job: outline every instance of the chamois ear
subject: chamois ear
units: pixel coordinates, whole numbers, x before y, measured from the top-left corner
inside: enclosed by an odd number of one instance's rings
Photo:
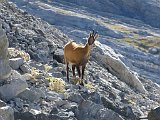
[[[89,37],[93,36],[92,35],[92,33],[90,33]]]

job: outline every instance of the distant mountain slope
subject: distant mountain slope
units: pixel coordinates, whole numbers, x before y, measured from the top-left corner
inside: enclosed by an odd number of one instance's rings
[[[75,5],[79,6],[83,6],[87,8],[85,9],[89,9],[95,12],[96,11],[102,12],[101,16],[102,15],[106,15],[109,13],[111,13],[128,17],[133,18],[135,18],[141,20],[145,23],[150,24],[151,26],[160,28],[160,8],[160,0],[54,0],[62,4],[66,4],[70,6],[75,6]]]

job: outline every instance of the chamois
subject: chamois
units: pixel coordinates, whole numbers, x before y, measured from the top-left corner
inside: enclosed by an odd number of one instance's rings
[[[76,68],[80,79],[81,78],[83,80],[84,73],[86,65],[89,59],[91,47],[96,39],[98,38],[98,36],[97,32],[94,32],[94,29],[92,33],[90,33],[90,34],[87,41],[85,45],[78,44],[72,41],[67,43],[64,47],[64,58],[66,65],[66,72],[68,82],[69,80],[69,65],[70,63],[72,65],[72,69],[73,77],[76,78],[75,72],[75,68]],[[80,67],[82,67],[82,71],[81,73]],[[83,81],[82,84],[83,86]]]

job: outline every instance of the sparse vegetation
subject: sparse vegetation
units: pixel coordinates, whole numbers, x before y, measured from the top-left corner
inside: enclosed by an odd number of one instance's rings
[[[133,38],[129,37],[123,38],[124,39],[119,39],[119,41],[124,42],[133,46],[136,48],[137,48],[145,52],[148,52],[148,49],[152,47],[160,48],[160,37],[151,36],[149,37],[142,37],[136,34],[134,34]]]
[[[46,65],[45,63],[44,68],[46,73],[51,69],[53,68],[49,65],[47,63]]]
[[[49,90],[56,91],[57,92],[64,93],[65,91],[65,83],[61,78],[49,77],[45,79],[49,81]]]
[[[26,62],[30,60],[30,55],[24,51],[22,50],[18,50],[14,48],[8,48],[9,56],[9,58],[22,57],[24,60]]]
[[[134,30],[126,26],[119,24],[113,24],[109,23],[111,24],[105,24],[108,28],[116,31],[127,33],[130,33]]]
[[[86,84],[84,84],[84,88],[85,87],[91,92],[92,92],[96,91],[97,87],[98,86],[92,85],[94,84],[90,82]]]
[[[32,67],[31,74],[31,79],[34,80],[36,79],[39,74],[39,70],[38,70],[34,67]]]

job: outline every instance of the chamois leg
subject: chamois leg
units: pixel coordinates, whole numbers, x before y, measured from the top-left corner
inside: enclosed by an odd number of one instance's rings
[[[86,65],[83,65],[82,68],[82,80],[83,78]]]
[[[80,66],[76,66],[76,67],[79,77],[80,81],[79,79],[79,84],[82,85],[83,85],[83,83],[81,79],[81,75]]]
[[[72,66],[73,79],[77,78],[76,77],[75,72],[75,67],[77,66],[73,65]]]
[[[68,62],[66,67],[67,77],[68,82],[69,80],[69,68],[68,64],[69,66]]]
[[[82,80],[81,85],[84,86],[84,82],[83,84],[84,80],[83,82],[84,73],[86,65],[82,65]]]
[[[80,79],[81,76],[80,67],[81,66],[76,66],[77,71]]]

